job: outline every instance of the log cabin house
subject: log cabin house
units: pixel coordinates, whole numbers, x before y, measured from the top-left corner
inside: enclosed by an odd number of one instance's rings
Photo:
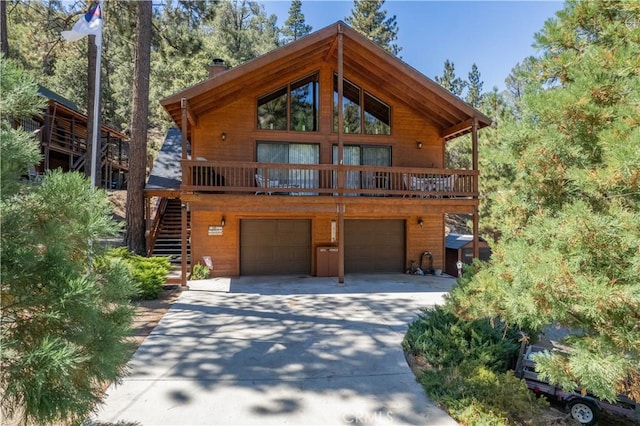
[[[46,99],[46,106],[41,116],[16,121],[13,125],[20,126],[25,130],[34,133],[40,144],[42,161],[31,170],[25,172],[25,176],[32,180],[39,180],[41,175],[48,170],[59,169],[66,171],[84,171],[88,137],[87,132],[88,117],[80,111],[74,103],[45,87],[39,86],[38,91],[39,95]],[[101,177],[99,186],[110,189],[125,189],[128,173],[128,158],[129,144],[128,137],[122,133],[107,125],[102,123],[100,137],[100,155]]]
[[[191,262],[211,266],[213,276],[296,274],[338,277],[340,284],[348,273],[404,272],[412,260],[420,259],[425,252],[430,252],[435,268],[445,269],[445,213],[472,214],[474,226],[473,251],[478,257],[478,130],[490,124],[490,119],[342,22],[338,22],[231,70],[214,61],[208,79],[160,101],[179,129],[170,131],[144,191],[148,200],[157,199],[157,215],[147,217],[149,253],[154,251],[167,207],[172,203],[180,224],[173,236],[179,244],[183,285]],[[473,170],[453,170],[445,168],[445,143],[452,138],[471,133],[473,148]],[[151,201],[146,202],[148,213],[152,210]]]

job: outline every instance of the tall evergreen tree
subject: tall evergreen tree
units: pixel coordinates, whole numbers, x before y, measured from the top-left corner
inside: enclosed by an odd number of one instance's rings
[[[24,183],[21,178],[28,166],[39,162],[39,145],[32,134],[11,128],[9,119],[29,118],[40,113],[43,106],[33,79],[23,70],[0,57],[1,88],[0,93],[0,163],[2,174],[0,197],[0,358],[1,419],[11,418],[25,424],[55,424],[73,421],[79,424],[95,406],[102,396],[104,383],[120,378],[130,354],[128,339],[133,311],[129,301],[136,289],[124,264],[108,262],[98,262],[103,245],[90,242],[117,235],[118,228],[111,218],[111,209],[104,191],[90,189],[88,181],[78,173],[53,172],[46,175],[41,184]]]
[[[467,89],[467,93],[465,99],[467,103],[476,108],[480,108],[482,101],[482,91],[483,83],[480,77],[480,73],[478,69],[476,64],[474,63],[471,70],[468,75]]]
[[[603,399],[613,400],[620,391],[640,402],[640,210],[640,73],[638,66],[640,51],[640,4],[625,1],[595,2],[568,1],[555,19],[548,21],[536,38],[538,47],[544,52],[530,78],[538,84],[528,88],[522,99],[520,118],[503,128],[505,160],[513,172],[513,179],[503,188],[500,202],[502,239],[495,249],[491,265],[477,274],[470,283],[459,288],[453,294],[460,314],[472,316],[499,316],[509,324],[541,330],[553,324],[565,328],[569,333],[563,342],[571,351],[536,358],[542,376],[566,389],[587,389]]]
[[[505,84],[507,89],[508,99],[515,113],[518,114],[520,103],[528,87],[532,84],[535,86],[535,67],[537,61],[535,57],[531,56],[526,58],[515,66],[505,80]]]
[[[0,54],[4,55],[4,57],[8,57],[9,49],[8,40],[7,23],[6,2],[2,1],[4,2],[0,2]]]
[[[464,80],[457,76],[456,76],[454,63],[447,59],[444,64],[444,68],[442,76],[436,76],[435,81],[444,88],[453,94],[457,96],[461,96],[467,84]]]
[[[302,37],[308,35],[312,30],[312,26],[306,24],[304,15],[302,12],[302,0],[292,0],[288,17],[284,24],[285,24],[281,31],[284,37],[284,42],[287,43],[297,40]]]
[[[126,207],[127,229],[125,240],[130,251],[142,255],[146,255],[146,250],[144,210],[144,190],[146,178],[148,118],[149,104],[149,86],[150,64],[152,8],[151,0],[137,2],[135,58],[133,78],[134,86],[132,103],[133,107],[131,120],[132,136],[129,153],[129,177],[127,185],[127,200]]]
[[[223,2],[218,9],[213,24],[213,36],[208,40],[211,44],[211,49],[217,57],[224,59],[230,66],[236,66],[276,48],[279,42],[279,31],[276,25],[277,19],[276,15],[267,16],[262,5],[256,2],[247,0],[232,0],[234,1]]]
[[[395,14],[391,17],[387,18],[387,11],[382,8],[386,0],[354,0],[354,4],[350,16],[346,17],[346,22],[352,26],[357,31],[393,55],[397,56],[402,48],[395,43],[397,39],[398,27]]]

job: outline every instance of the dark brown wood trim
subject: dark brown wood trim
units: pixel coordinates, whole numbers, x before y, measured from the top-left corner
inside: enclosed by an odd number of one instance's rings
[[[466,132],[471,129],[473,125],[474,119],[471,118],[466,120],[448,128],[443,130],[440,134],[441,138],[449,139],[453,138],[462,133]]]
[[[323,61],[326,62],[332,57],[335,52],[336,49],[338,44],[338,36],[336,35],[333,39],[329,48],[326,53],[323,57]]]
[[[344,76],[343,71],[344,67],[343,60],[343,37],[342,28],[338,25],[338,118],[338,189],[344,188],[344,180],[345,182],[343,155],[344,151],[343,130],[344,125],[343,106],[343,82]],[[343,285],[344,281],[345,260],[344,255],[344,204],[338,203],[338,248],[339,252],[338,257],[338,283]]]
[[[187,212],[188,204],[183,201],[181,204],[181,286],[187,286]]]

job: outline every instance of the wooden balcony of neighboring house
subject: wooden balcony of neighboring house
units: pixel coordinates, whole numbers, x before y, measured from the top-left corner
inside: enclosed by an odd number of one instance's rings
[[[42,115],[15,121],[14,125],[34,134],[40,144],[42,156],[42,163],[36,166],[36,172],[42,174],[48,170],[59,169],[66,171],[84,171],[87,149],[90,142],[87,130],[88,117],[80,111],[75,104],[61,96],[43,87],[39,87],[39,94],[47,99],[47,104]],[[122,188],[126,182],[129,165],[128,157],[129,147],[128,137],[106,124],[101,124],[99,135],[99,164],[101,168],[102,186],[109,188]]]
[[[318,196],[370,197],[386,198],[391,197],[404,199],[408,202],[459,199],[477,200],[478,196],[477,184],[478,172],[471,170],[463,170],[378,166],[339,166],[331,164],[288,164],[194,160],[183,160],[182,165],[182,179],[181,190],[185,192],[220,194],[309,197]],[[343,174],[342,181],[344,185],[338,185],[339,172]]]

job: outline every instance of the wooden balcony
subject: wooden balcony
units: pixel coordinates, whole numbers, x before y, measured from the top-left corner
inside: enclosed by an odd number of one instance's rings
[[[440,198],[458,198],[477,199],[478,195],[477,184],[478,172],[470,170],[437,169],[373,166],[340,166],[328,164],[315,165],[185,160],[182,163],[183,178],[181,189],[188,192],[201,193],[308,196],[346,196]],[[338,173],[343,173],[343,188],[338,187]]]

